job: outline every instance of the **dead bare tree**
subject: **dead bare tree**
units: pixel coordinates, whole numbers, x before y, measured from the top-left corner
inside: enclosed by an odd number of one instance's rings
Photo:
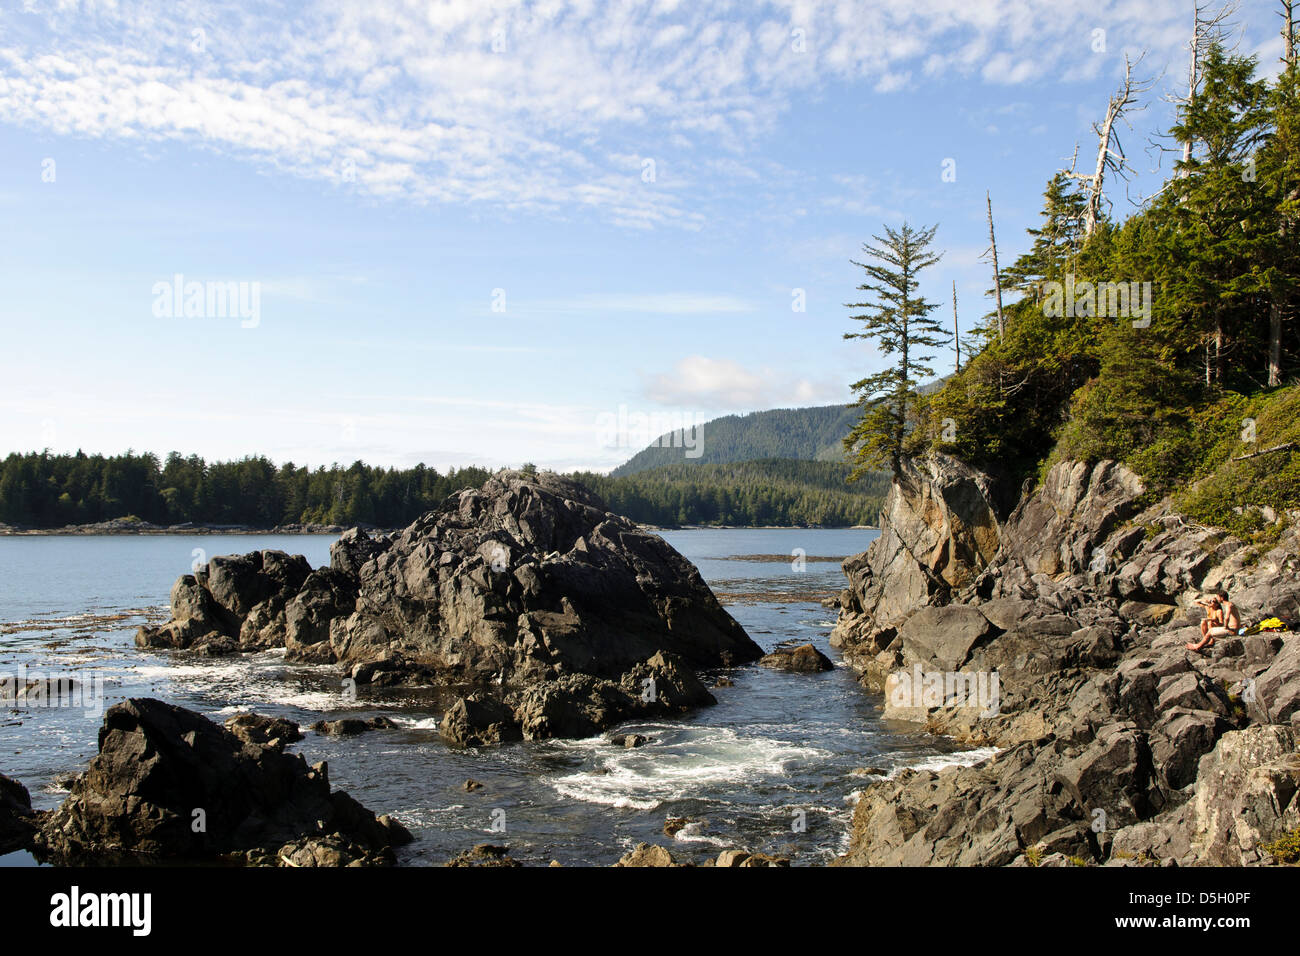
[[[1270,326],[1267,371],[1267,387],[1276,387],[1281,384],[1281,347],[1284,304],[1280,293],[1274,290],[1270,304]],[[1280,0],[1284,49],[1284,69],[1291,70],[1296,69],[1296,19],[1295,0]],[[1279,226],[1279,232],[1284,241],[1295,228],[1294,217],[1284,216]],[[1293,202],[1297,195],[1293,190],[1286,199]]]
[[[1238,6],[1236,0],[1224,3],[1213,13],[1208,12],[1209,5],[1193,0],[1193,28],[1187,44],[1189,52],[1187,95],[1183,98],[1175,98],[1174,102],[1186,109],[1191,107],[1200,91],[1202,80],[1201,65],[1207,51],[1216,43],[1225,44],[1233,29],[1231,19],[1236,15]],[[1179,175],[1185,177],[1188,173],[1187,166],[1191,160],[1194,144],[1190,136],[1182,142],[1182,168]]]
[[[1005,330],[1001,280],[995,236],[990,194],[986,190],[986,200],[988,212],[988,220],[990,236],[990,246],[986,253],[991,259],[993,269],[999,341],[1003,338]]]
[[[957,296],[957,289],[956,282],[954,279],[952,292],[953,300],[954,334],[954,344],[956,352],[955,368],[955,372],[960,372],[960,343],[958,321]]]
[[[1296,63],[1296,13],[1294,0],[1279,0],[1283,8],[1281,14],[1283,21],[1282,33],[1284,41],[1284,63],[1289,67],[1294,67]]]
[[[1073,165],[1066,173],[1070,178],[1081,181],[1084,185],[1087,201],[1085,209],[1085,237],[1094,233],[1102,215],[1105,198],[1105,183],[1107,174],[1112,173],[1120,179],[1127,180],[1130,169],[1126,159],[1118,128],[1121,121],[1127,124],[1126,114],[1144,108],[1136,106],[1142,94],[1148,92],[1156,82],[1154,78],[1134,79],[1133,68],[1140,65],[1145,57],[1145,52],[1133,62],[1125,55],[1124,79],[1116,92],[1110,97],[1104,120],[1092,127],[1098,138],[1098,149],[1095,167],[1092,173],[1078,173]]]

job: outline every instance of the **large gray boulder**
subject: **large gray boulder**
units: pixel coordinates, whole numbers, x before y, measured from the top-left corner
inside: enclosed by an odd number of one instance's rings
[[[30,846],[36,831],[36,816],[33,811],[28,790],[18,781],[0,774],[0,855]]]
[[[37,856],[60,863],[234,860],[274,864],[279,849],[293,843],[294,853],[303,854],[303,842],[332,837],[347,849],[348,860],[381,864],[394,862],[392,848],[411,839],[400,823],[377,817],[342,791],[331,791],[325,764],[309,767],[302,756],[287,754],[283,748],[291,727],[243,717],[235,733],[192,711],[151,699],[130,699],[107,710],[100,733],[98,754],[75,780],[63,805],[48,818],[36,839]],[[263,732],[275,735],[265,743],[258,742]]]
[[[340,665],[357,684],[467,684],[479,693],[473,702],[458,706],[445,724],[450,739],[464,742],[556,733],[644,714],[645,707],[593,704],[596,697],[620,698],[614,687],[638,666],[658,671],[669,687],[679,687],[695,668],[725,666],[757,660],[763,653],[719,603],[694,566],[658,536],[607,510],[603,502],[580,484],[554,475],[502,472],[477,489],[461,491],[393,537],[373,538],[358,528],[343,534],[331,549],[331,566],[312,571],[303,558],[273,551],[212,559],[204,569],[182,578],[173,590],[172,620],[161,627],[140,629],[138,645],[223,653],[283,646],[290,661]],[[531,710],[553,712],[564,701],[571,718],[515,719],[521,692],[532,690],[549,704],[535,703]],[[484,710],[503,707],[510,715],[498,721]],[[660,702],[655,714],[681,712]],[[688,695],[700,703],[713,702],[707,694]]]

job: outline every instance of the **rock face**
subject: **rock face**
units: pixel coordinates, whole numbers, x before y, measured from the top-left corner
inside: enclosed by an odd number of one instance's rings
[[[937,455],[921,464],[904,462],[902,475],[890,487],[881,517],[881,533],[865,553],[848,558],[842,565],[850,586],[841,595],[840,618],[831,643],[843,649],[850,663],[865,663],[893,639],[894,630],[914,611],[929,604],[946,604],[952,591],[968,584],[993,560],[1000,547],[999,510],[994,483],[985,475],[948,456]]]
[[[20,849],[29,848],[35,835],[37,818],[32,809],[29,792],[21,783],[0,773],[0,855]]]
[[[1135,475],[1115,463],[1062,462],[994,528],[997,550],[970,562],[962,585],[916,586],[915,553],[898,542],[937,540],[952,523],[935,503],[948,466],[941,460],[922,472],[940,480],[896,484],[887,514],[902,515],[910,529],[844,563],[850,578],[835,636],[867,685],[886,692],[885,715],[926,722],[931,730],[1000,750],[975,766],[901,773],[866,785],[854,811],[850,848],[839,863],[854,865],[1008,865],[1052,859],[1112,863],[1242,864],[1268,861],[1261,846],[1300,826],[1300,757],[1295,748],[1300,703],[1300,634],[1222,638],[1203,656],[1184,647],[1200,636],[1190,602],[1203,587],[1228,589],[1246,621],[1276,614],[1288,620],[1300,599],[1300,534],[1292,526],[1272,550],[1252,561],[1246,544],[1214,529],[1193,525],[1163,502],[1143,508],[1144,488]],[[918,516],[931,515],[928,533],[915,527]],[[911,607],[901,609],[897,593],[910,594]]]
[[[782,670],[807,673],[834,670],[833,662],[809,643],[799,645],[792,642],[788,644],[779,645],[770,653],[761,658],[759,663],[764,666]]]
[[[542,681],[522,690],[510,692],[503,699],[491,694],[476,693],[456,701],[444,716],[439,730],[447,742],[460,746],[481,746],[523,739],[593,736],[608,726],[628,720],[669,718],[717,702],[690,668],[673,655],[659,652],[644,663],[633,667],[616,682],[583,674],[567,674],[555,680]]]
[[[313,571],[301,557],[270,551],[210,560],[206,568],[180,579],[172,591],[172,620],[160,628],[141,628],[137,645],[223,653],[283,646],[290,660],[339,665],[359,684],[454,683],[478,686],[478,699],[459,706],[449,726],[478,728],[449,735],[467,741],[475,734],[510,739],[509,720],[480,721],[475,715],[499,706],[531,713],[586,710],[587,714],[513,719],[525,735],[563,726],[585,727],[597,720],[644,715],[614,692],[657,655],[672,702],[653,714],[677,712],[682,670],[755,661],[762,651],[716,601],[695,567],[659,537],[614,514],[581,485],[553,475],[502,472],[480,489],[462,491],[391,538],[375,539],[354,528],[331,548],[331,566]],[[691,688],[692,707],[713,700]],[[527,689],[542,696],[525,703],[520,696]]]
[[[411,839],[397,822],[376,816],[342,791],[331,791],[325,763],[309,767],[302,756],[284,753],[283,745],[293,735],[270,719],[244,715],[231,719],[237,730],[227,730],[196,713],[152,699],[132,699],[108,709],[99,736],[99,753],[73,784],[66,802],[48,818],[36,839],[37,855],[62,863],[162,860],[202,861],[224,858],[253,863],[291,865],[374,865],[394,862],[392,848]]]

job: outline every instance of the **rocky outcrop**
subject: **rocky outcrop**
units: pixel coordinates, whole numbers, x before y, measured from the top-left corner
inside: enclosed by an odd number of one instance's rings
[[[608,511],[601,500],[576,483],[553,475],[504,472],[488,480],[481,489],[462,491],[391,538],[374,538],[354,528],[331,547],[331,566],[313,571],[302,558],[274,551],[211,560],[205,568],[179,579],[172,593],[172,620],[158,628],[142,627],[136,639],[141,646],[223,653],[283,646],[289,660],[338,665],[358,684],[442,683],[470,686],[444,722],[449,737],[463,743],[603,725],[600,721],[677,712],[680,698],[708,704],[713,699],[687,686],[679,671],[755,661],[762,651],[723,609],[693,566],[661,538]],[[671,703],[641,700],[640,680],[659,678]]]
[[[763,666],[786,671],[811,673],[833,670],[833,662],[809,643],[790,642],[777,645],[771,652],[760,659],[759,663]]]
[[[59,863],[79,863],[222,860],[269,865],[370,865],[394,863],[393,847],[409,841],[411,836],[397,821],[375,815],[342,791],[331,791],[326,764],[308,765],[302,756],[283,752],[292,724],[246,714],[232,718],[233,731],[189,710],[150,699],[132,699],[108,709],[99,736],[99,752],[72,784],[68,798],[45,822],[35,841],[37,856]]]
[[[1000,548],[1000,509],[994,480],[950,457],[937,455],[920,463],[906,461],[887,495],[880,522],[881,534],[864,553],[848,558],[842,565],[850,586],[841,593],[839,620],[831,641],[851,663],[865,664],[892,641],[896,628],[921,606],[947,604],[953,591],[965,587],[994,559]]]
[[[964,587],[930,590],[905,614],[884,598],[894,578],[873,574],[860,591],[842,597],[838,634],[848,638],[865,683],[884,691],[886,716],[925,722],[932,731],[999,750],[976,766],[903,773],[866,785],[855,808],[849,850],[840,863],[871,865],[1003,865],[1059,859],[1078,862],[1216,864],[1265,862],[1264,844],[1296,828],[1300,761],[1295,742],[1300,675],[1300,634],[1222,638],[1204,655],[1184,647],[1200,637],[1190,602],[1200,588],[1228,588],[1246,620],[1272,615],[1289,617],[1299,595],[1300,533],[1288,528],[1275,548],[1254,559],[1245,544],[1222,532],[1190,523],[1163,502],[1146,506],[1142,482],[1120,465],[1063,462],[997,526],[999,549]],[[906,515],[920,512],[916,503],[893,510]],[[898,580],[905,589],[913,578],[909,569]]]
[[[32,808],[28,790],[19,782],[0,773],[0,855],[30,847],[36,832],[37,817]]]
[[[610,725],[633,719],[647,720],[673,717],[716,701],[691,669],[674,655],[659,652],[647,661],[632,668],[617,682],[584,674],[568,674],[554,680],[539,681],[522,690],[509,693],[503,699],[491,694],[476,693],[459,699],[446,712],[440,726],[441,737],[457,746],[482,746],[523,739],[593,736]]]

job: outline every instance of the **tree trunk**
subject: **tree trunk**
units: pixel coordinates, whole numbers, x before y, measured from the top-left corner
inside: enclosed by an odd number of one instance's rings
[[[1274,292],[1270,307],[1270,332],[1268,358],[1268,378],[1267,383],[1269,387],[1275,387],[1281,384],[1281,350],[1282,324],[1282,305],[1279,294]]]
[[[991,195],[986,190],[986,198],[990,237],[990,249],[994,273],[999,341],[1003,338],[1005,329],[1000,272],[994,230],[994,226],[991,208]]]
[[[960,345],[958,319],[957,298],[957,292],[956,283],[954,279],[953,284],[953,305],[954,327],[954,344],[956,352],[955,368],[955,372],[960,372]]]

